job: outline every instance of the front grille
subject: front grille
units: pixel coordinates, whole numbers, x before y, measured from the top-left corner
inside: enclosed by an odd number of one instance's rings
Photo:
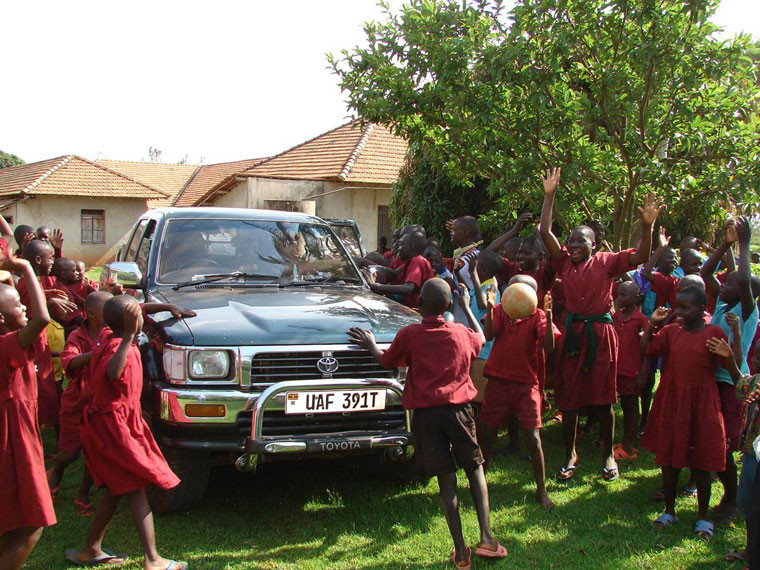
[[[387,369],[380,366],[367,350],[347,350],[343,351],[330,351],[331,356],[338,361],[338,369],[330,375],[323,374],[317,367],[317,362],[326,354],[319,351],[258,353],[253,356],[251,364],[250,383],[252,389],[263,390],[278,382],[290,380],[320,380],[326,378],[340,379],[347,378],[395,378],[397,373],[396,369]]]
[[[282,411],[264,411],[262,430],[262,436],[298,436],[324,434],[332,434],[353,431],[381,431],[402,430],[406,427],[404,410],[399,406],[395,406],[384,411],[372,412],[356,412],[348,414],[334,413],[307,415],[287,415]],[[250,411],[246,411],[239,414],[237,424],[240,435],[250,437],[252,416]]]

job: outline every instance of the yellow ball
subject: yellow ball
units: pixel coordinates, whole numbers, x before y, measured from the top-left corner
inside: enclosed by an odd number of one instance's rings
[[[524,283],[513,283],[503,293],[501,299],[501,306],[505,313],[512,319],[521,319],[530,316],[536,311],[538,303],[536,291],[530,286]]]

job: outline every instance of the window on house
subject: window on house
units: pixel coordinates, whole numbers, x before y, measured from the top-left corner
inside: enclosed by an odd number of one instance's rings
[[[105,243],[105,210],[81,210],[81,244],[100,244]]]

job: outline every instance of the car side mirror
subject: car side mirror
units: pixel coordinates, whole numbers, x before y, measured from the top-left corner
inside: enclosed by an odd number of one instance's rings
[[[101,290],[108,290],[114,286],[119,285],[124,289],[138,289],[143,287],[143,276],[141,270],[135,262],[130,262],[118,261],[105,265],[101,274],[100,283]]]

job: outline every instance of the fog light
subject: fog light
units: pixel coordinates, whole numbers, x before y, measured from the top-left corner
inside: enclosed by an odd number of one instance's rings
[[[224,417],[226,414],[226,409],[224,405],[196,404],[189,403],[185,405],[185,413],[187,417]]]

